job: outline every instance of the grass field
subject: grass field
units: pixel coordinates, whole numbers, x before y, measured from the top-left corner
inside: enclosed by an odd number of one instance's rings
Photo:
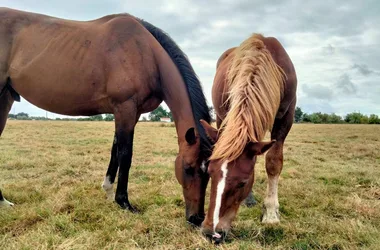
[[[181,188],[174,175],[174,160],[178,149],[174,127],[154,123],[139,123],[136,128],[133,164],[130,176],[130,201],[141,210],[142,214],[132,214],[118,208],[114,203],[107,201],[100,186],[107,168],[114,129],[112,122],[61,122],[9,121],[0,141],[0,185],[5,196],[16,204],[13,209],[0,209],[0,249],[133,249],[137,248],[156,249],[214,249],[213,245],[203,238],[199,232],[185,223],[184,206]],[[253,191],[260,204],[252,208],[241,207],[232,231],[221,249],[380,249],[380,126],[362,125],[296,125],[293,128],[286,142],[284,167],[279,186],[279,196],[282,223],[275,226],[260,225],[261,208],[266,188],[266,179],[263,156],[256,166],[256,180]]]

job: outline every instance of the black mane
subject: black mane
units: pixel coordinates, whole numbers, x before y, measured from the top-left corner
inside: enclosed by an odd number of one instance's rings
[[[169,35],[162,30],[147,22],[143,20],[139,20],[142,25],[152,34],[170,56],[180,72],[185,83],[189,97],[192,108],[194,118],[197,128],[199,134],[201,138],[201,150],[208,159],[211,153],[211,144],[200,122],[201,118],[209,123],[211,122],[211,118],[205,97],[200,82],[189,61],[186,55],[173,40]]]

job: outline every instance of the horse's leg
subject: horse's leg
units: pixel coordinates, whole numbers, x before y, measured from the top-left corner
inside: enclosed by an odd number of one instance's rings
[[[1,88],[0,91],[0,137],[5,127],[6,122],[8,117],[8,114],[11,109],[14,100],[13,99],[9,91],[10,90],[4,89],[1,93]],[[2,194],[1,189],[0,188],[0,206],[13,206],[13,203],[10,202],[5,199]]]
[[[130,165],[131,167],[133,145],[134,129],[137,119],[137,112],[135,104],[132,100],[122,104],[116,109],[115,114],[117,149],[117,156],[119,167],[118,180],[115,198],[116,202],[124,209],[128,209],[133,212],[137,212],[130,203],[128,197],[128,184]]]
[[[295,100],[285,115],[280,119],[276,119],[274,125],[272,129],[271,136],[272,140],[276,140],[275,144],[271,148],[266,155],[266,170],[268,178],[267,191],[266,197],[264,200],[262,223],[271,224],[280,222],[279,206],[278,197],[278,182],[279,178],[283,165],[283,147],[285,139],[292,126],[294,117],[294,112]]]
[[[108,201],[109,200],[113,200],[114,198],[113,186],[117,172],[119,164],[118,165],[117,150],[117,138],[115,133],[114,138],[111,153],[111,157],[108,169],[106,175],[102,184],[102,187],[106,193]]]

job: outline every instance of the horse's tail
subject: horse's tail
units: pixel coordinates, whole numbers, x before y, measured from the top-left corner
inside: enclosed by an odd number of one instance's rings
[[[221,126],[223,131],[214,149],[211,159],[222,159],[232,161],[241,155],[248,142],[256,142],[260,141],[264,138],[265,134],[273,125],[274,121],[284,90],[284,81],[286,77],[285,73],[275,62],[263,41],[263,36],[258,34],[254,34],[240,45],[235,51],[235,55],[230,64],[227,74],[227,86],[229,96],[227,100],[229,110]]]

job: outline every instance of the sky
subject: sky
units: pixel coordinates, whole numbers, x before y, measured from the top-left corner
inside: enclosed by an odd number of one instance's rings
[[[179,45],[188,56],[202,83],[209,105],[212,105],[211,90],[218,58],[228,48],[237,46],[253,33],[261,33],[265,36],[275,36],[282,44],[292,60],[298,77],[297,104],[305,113],[318,112],[335,113],[341,115],[356,111],[366,114],[380,114],[380,0],[330,0],[318,1],[296,0],[221,0],[217,1],[189,0],[146,0],[142,1],[122,0],[49,0],[0,0],[0,6],[35,12],[68,19],[83,20],[92,20],[105,15],[126,12],[146,20],[166,31]],[[45,116],[46,112],[23,100],[15,104],[11,112],[25,112],[35,116]],[[48,112],[49,117],[59,117]]]

